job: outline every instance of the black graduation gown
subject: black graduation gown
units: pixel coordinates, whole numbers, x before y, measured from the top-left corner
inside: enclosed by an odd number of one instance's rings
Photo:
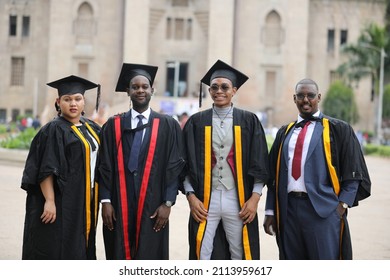
[[[98,188],[96,184],[92,192],[90,184],[90,175],[85,171],[90,168],[89,153],[89,146],[83,136],[75,126],[61,117],[57,117],[41,128],[33,140],[30,149],[25,165],[21,184],[21,188],[27,192],[22,259],[52,259],[56,260],[79,259],[96,259],[95,237],[97,220],[98,204],[96,199]],[[56,211],[56,221],[51,224],[42,223],[40,217],[43,212],[45,200],[39,184],[50,175],[54,176],[54,184]],[[81,121],[99,143],[100,127],[92,121],[82,118]]]
[[[157,113],[152,110],[147,124],[139,158],[139,170],[136,176],[130,173],[127,166],[135,130],[131,130],[131,111],[110,118],[103,127],[101,135],[101,146],[99,158],[100,194],[100,199],[110,199],[115,211],[116,219],[113,232],[104,227],[103,232],[106,256],[107,259],[135,259],[142,260],[169,259],[169,224],[157,233],[152,229],[156,219],[149,218],[164,201],[167,194],[175,200],[178,190],[178,184],[170,184],[176,180],[178,183],[178,178],[183,169],[184,165],[181,129],[177,121],[169,116]]]
[[[235,108],[233,111],[234,159],[234,171],[236,184],[240,207],[241,208],[244,202],[248,200],[252,194],[255,177],[263,182],[267,182],[268,176],[268,150],[264,131],[262,126],[256,115],[250,112]],[[211,172],[212,166],[212,143],[211,139],[212,131],[212,108],[204,111],[197,113],[190,117],[183,130],[187,164],[186,173],[190,177],[190,182],[198,198],[206,205],[209,204],[207,200],[211,193],[211,175],[209,183],[204,181],[205,176],[205,172]],[[243,226],[243,236],[244,252],[243,259],[260,259],[260,247],[258,218],[256,214],[256,218],[249,224]],[[190,248],[189,259],[199,259],[199,248],[200,243],[197,244],[197,236],[203,236],[204,231],[203,226],[196,222],[190,214],[189,223],[189,242]],[[212,259],[231,259],[228,246],[223,228],[220,222],[214,241],[214,249],[212,255]],[[204,166],[208,166],[207,170]]]
[[[370,196],[371,192],[371,182],[363,154],[359,143],[351,126],[345,122],[325,115],[321,115],[321,120],[324,126],[324,119],[328,120],[329,127],[330,151],[331,162],[336,172],[336,178],[337,182],[332,183],[340,185],[343,180],[358,180],[360,181],[356,197],[353,206],[357,206],[358,202]],[[280,128],[277,134],[270,152],[269,163],[270,161],[270,179],[267,184],[268,190],[266,207],[270,206],[275,210],[275,218],[280,221],[284,219],[276,217],[283,211],[278,211],[275,206],[277,205],[276,190],[276,178],[279,167],[277,163],[281,145],[282,145],[287,135],[286,131],[289,127],[293,127],[295,123],[291,123],[290,126],[285,125]],[[351,238],[348,223],[346,216],[343,218],[342,233],[342,237],[340,241],[340,259],[352,259],[352,249]],[[279,255],[280,259],[284,259],[283,242],[280,237],[280,231],[283,230],[283,225],[279,223],[276,233],[276,238],[279,249]],[[281,204],[280,207],[286,207]]]

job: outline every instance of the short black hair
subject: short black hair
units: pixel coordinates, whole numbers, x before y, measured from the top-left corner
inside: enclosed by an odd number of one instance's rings
[[[301,80],[296,84],[295,89],[295,93],[297,90],[298,85],[305,84],[310,84],[315,86],[318,93],[319,89],[319,88],[317,84],[314,80],[307,78],[305,78]]]

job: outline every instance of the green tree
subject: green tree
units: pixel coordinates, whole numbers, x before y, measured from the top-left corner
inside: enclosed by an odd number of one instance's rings
[[[360,79],[367,76],[371,76],[373,84],[372,92],[378,92],[378,88],[380,68],[380,52],[381,48],[385,48],[389,45],[390,39],[389,34],[386,29],[386,27],[381,27],[374,23],[369,23],[362,31],[356,43],[348,44],[341,51],[347,56],[347,60],[338,67],[338,71],[350,86],[353,82],[358,83]]]
[[[346,85],[341,81],[335,81],[330,87],[325,96],[322,109],[325,114],[337,118],[341,119],[352,124],[354,124],[358,121],[359,117],[353,91],[352,88]]]
[[[382,112],[379,108],[381,100],[376,96],[379,96],[379,89],[383,84],[380,85],[380,81],[382,54],[386,54],[386,50],[389,45],[390,37],[387,27],[381,27],[374,23],[371,23],[363,29],[356,43],[347,45],[343,49],[343,53],[347,55],[347,61],[338,67],[339,72],[343,78],[347,78],[349,86],[354,80],[357,84],[361,78],[365,76],[371,76],[372,85],[371,94],[371,101],[376,100],[377,112],[378,114]],[[383,126],[387,127],[387,124],[383,120],[383,114],[376,117],[376,136],[380,142],[383,135],[382,135],[381,130]],[[386,23],[388,23],[388,17],[386,14]],[[386,65],[386,60],[384,56],[383,61]]]

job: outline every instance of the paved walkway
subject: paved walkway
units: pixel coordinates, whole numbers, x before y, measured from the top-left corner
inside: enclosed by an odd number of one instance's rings
[[[366,158],[372,182],[372,196],[362,201],[359,206],[349,210],[349,220],[353,244],[354,260],[390,260],[390,159],[367,156]],[[0,260],[20,260],[23,230],[25,201],[25,192],[20,189],[20,184],[26,153],[18,151],[11,153],[0,148],[0,196],[1,200],[0,207]],[[184,196],[180,194],[176,204],[172,209],[170,221],[170,258],[174,260],[188,260],[187,224],[189,212],[187,202]],[[274,238],[265,234],[261,227],[260,231],[261,247],[261,260],[277,260],[278,256],[277,249]],[[97,251],[98,259],[104,260],[104,250],[101,232],[99,229],[97,240]],[[263,220],[265,195],[259,205],[260,224]],[[101,220],[97,226],[101,229]]]

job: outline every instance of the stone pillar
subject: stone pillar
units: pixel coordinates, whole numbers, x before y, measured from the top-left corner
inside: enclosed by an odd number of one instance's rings
[[[234,37],[235,13],[234,6],[235,0],[210,0],[209,13],[209,30],[208,53],[208,66],[209,68],[218,58],[229,64],[233,63],[233,43]]]
[[[137,1],[126,0],[125,3],[124,25],[123,50],[123,58],[125,63],[134,63],[147,64],[148,60],[149,24],[149,6],[150,2],[149,0]]]

